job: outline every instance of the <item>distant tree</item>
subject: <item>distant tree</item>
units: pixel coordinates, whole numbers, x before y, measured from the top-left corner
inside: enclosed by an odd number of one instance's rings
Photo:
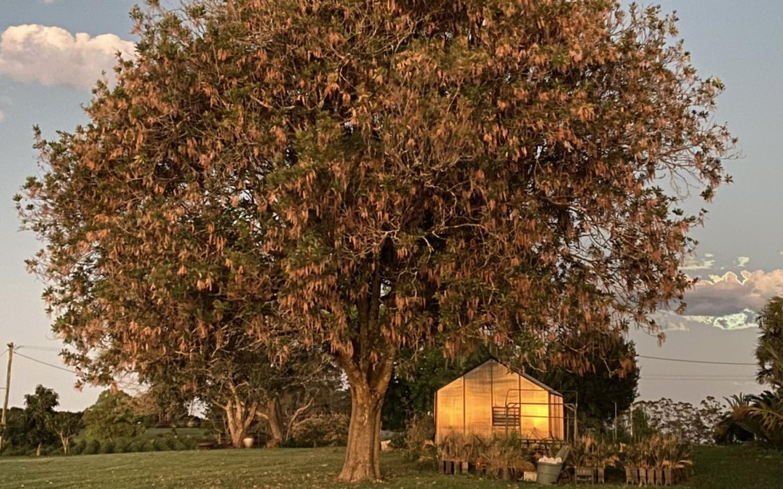
[[[83,419],[87,437],[94,439],[114,441],[119,438],[136,436],[144,431],[144,427],[139,422],[139,418],[134,412],[134,398],[123,391],[104,390],[99,396],[95,404],[84,411]]]
[[[51,142],[37,140],[46,172],[28,181],[18,205],[25,223],[45,240],[45,248],[31,264],[51,285],[45,294],[57,318],[55,329],[76,352],[69,359],[91,379],[106,379],[119,369],[135,369],[142,377],[178,359],[212,365],[207,353],[217,348],[233,351],[226,338],[243,334],[284,353],[287,345],[313,346],[332,353],[352,388],[352,418],[341,482],[378,479],[381,409],[400,350],[441,343],[451,355],[476,342],[514,347],[521,361],[543,363],[550,344],[573,338],[576,331],[622,332],[633,323],[658,333],[650,315],[663,303],[678,302],[692,281],[678,268],[693,245],[688,233],[703,217],[682,211],[682,201],[694,188],[709,200],[724,177],[721,160],[733,142],[725,128],[711,122],[721,82],[699,78],[676,35],[674,17],[662,17],[658,8],[621,7],[620,2],[602,0],[407,2],[246,0],[194,0],[184,8],[164,12],[154,0],[149,11],[133,11],[140,37],[136,59],[119,63],[116,89],[100,84],[87,111],[90,123]],[[579,348],[565,347],[551,362],[579,372],[589,367]]]
[[[56,412],[51,420],[51,430],[58,436],[63,448],[63,453],[67,455],[70,445],[70,441],[80,433],[84,426],[81,412],[68,412],[63,411]]]
[[[636,362],[636,353],[634,343],[626,340],[622,335],[610,339],[594,343],[603,346],[601,351],[591,349],[586,343],[584,350],[586,355],[590,360],[590,366],[581,374],[555,365],[540,373],[530,372],[545,383],[562,392],[566,402],[578,403],[578,414],[583,426],[588,425],[597,428],[602,428],[614,419],[615,412],[620,413],[627,411],[638,395],[637,391],[640,372]]]
[[[19,447],[24,447],[28,446],[28,441],[26,437],[26,431],[24,423],[24,409],[17,407],[10,407],[7,412],[7,423],[2,432],[4,442],[3,445],[3,450],[10,446]]]
[[[664,398],[654,401],[641,401],[634,404],[634,413],[643,413],[650,429],[654,432],[674,435],[693,444],[711,444],[715,442],[717,427],[720,420],[721,410],[713,397],[709,397],[697,407],[690,403]]]
[[[411,351],[402,350],[399,360],[389,386],[382,413],[382,424],[385,429],[399,431],[403,431],[415,415],[424,415],[433,413],[435,393],[442,387],[490,358],[489,349],[480,348],[472,354],[449,358],[442,348],[430,348],[413,355]]]
[[[760,330],[756,355],[759,366],[757,377],[759,382],[768,384],[779,390],[783,389],[783,297],[773,297],[766,304],[757,319]]]
[[[193,398],[184,394],[180,385],[174,385],[163,383],[158,383],[151,386],[144,392],[134,397],[134,411],[136,415],[143,419],[146,425],[156,425],[160,424],[173,425],[185,421],[189,414],[186,406]]]
[[[57,439],[56,435],[52,429],[52,423],[56,413],[54,409],[59,403],[59,395],[53,390],[38,384],[34,393],[25,395],[24,422],[25,435],[29,445],[35,447],[36,451],[36,456],[40,456],[42,447],[54,443]]]

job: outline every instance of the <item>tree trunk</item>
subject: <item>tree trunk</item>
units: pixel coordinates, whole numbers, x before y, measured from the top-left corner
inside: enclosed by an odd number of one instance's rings
[[[344,465],[338,478],[339,482],[375,481],[380,479],[380,442],[381,410],[393,367],[393,358],[389,358],[364,372],[360,365],[342,356],[341,362],[348,378],[352,396],[352,410]]]
[[[283,426],[281,415],[279,402],[278,399],[273,399],[268,404],[267,418],[269,423],[270,429],[274,443],[269,446],[279,447],[282,443],[284,439]]]
[[[41,445],[40,442],[37,446],[36,451],[36,457],[39,457],[41,454]]]
[[[256,412],[256,404],[252,405],[249,409],[245,407],[244,403],[236,400],[231,400],[224,407],[231,441],[234,448],[243,448],[243,440],[247,435],[247,431],[255,416]]]

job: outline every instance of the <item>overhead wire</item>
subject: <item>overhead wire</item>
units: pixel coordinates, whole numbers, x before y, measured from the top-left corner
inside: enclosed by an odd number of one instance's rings
[[[77,374],[78,372],[74,370],[43,361],[23,354],[18,352],[15,347],[15,355],[45,366],[73,374]],[[119,385],[124,387],[137,389],[143,387],[141,384],[136,384],[128,382],[122,381],[114,381],[115,384]]]
[[[669,358],[641,355],[636,356],[640,358],[663,361],[700,364],[717,365],[749,366],[757,366],[757,364],[753,363],[732,362],[716,361],[690,360],[690,359]]]

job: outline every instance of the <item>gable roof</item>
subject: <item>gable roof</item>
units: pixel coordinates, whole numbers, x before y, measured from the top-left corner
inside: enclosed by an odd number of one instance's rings
[[[471,372],[485,365],[490,362],[494,362],[505,367],[510,371],[520,376],[550,393],[558,396],[563,397],[561,393],[548,386],[539,380],[523,372],[521,372],[509,366],[492,355],[489,359],[475,367],[466,371],[461,375],[452,381],[441,387],[439,390],[449,385],[454,381],[464,377]]]

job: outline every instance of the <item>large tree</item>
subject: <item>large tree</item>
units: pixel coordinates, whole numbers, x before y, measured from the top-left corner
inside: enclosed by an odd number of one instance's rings
[[[586,367],[580,334],[625,331],[631,322],[656,332],[649,316],[659,305],[679,300],[691,282],[678,268],[693,243],[687,233],[702,217],[681,211],[679,202],[694,188],[709,200],[724,176],[720,159],[733,142],[725,129],[710,122],[721,82],[698,77],[676,36],[674,21],[655,8],[622,10],[618,2],[603,0],[492,0],[371,2],[364,0],[195,0],[180,10],[134,10],[140,36],[137,59],[118,64],[116,89],[100,84],[87,111],[91,123],[53,141],[38,140],[46,174],[29,180],[20,206],[24,221],[48,243],[32,265],[53,283],[46,295],[58,317],[56,330],[76,351],[70,358],[91,379],[119,369],[154,371],[154,359],[200,357],[200,339],[240,331],[284,354],[287,348],[312,345],[329,350],[345,373],[352,391],[352,414],[342,482],[378,478],[380,412],[398,351],[438,342],[450,353],[476,341],[514,347],[522,361],[541,364],[551,342],[563,343],[550,362],[578,372]]]

